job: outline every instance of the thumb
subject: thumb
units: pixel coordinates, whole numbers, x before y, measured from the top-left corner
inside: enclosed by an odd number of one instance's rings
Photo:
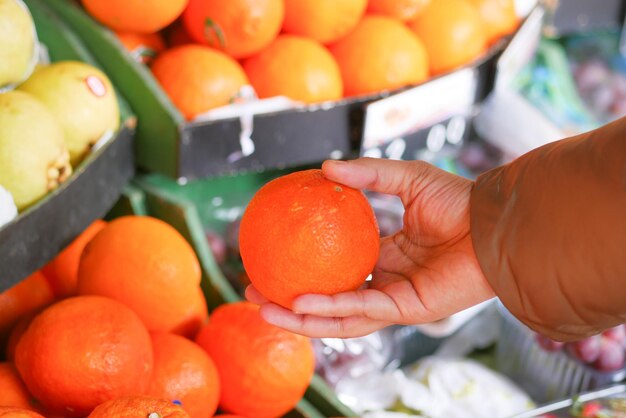
[[[405,201],[410,201],[427,184],[426,180],[433,167],[426,163],[419,161],[404,161],[369,158],[361,158],[350,161],[342,161],[328,160],[324,162],[322,168],[324,176],[328,179],[358,189],[365,189],[382,193],[400,196]]]

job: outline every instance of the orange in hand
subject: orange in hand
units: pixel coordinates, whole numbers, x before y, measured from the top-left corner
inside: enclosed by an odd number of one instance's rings
[[[285,0],[285,18],[283,24],[283,32],[308,37],[325,44],[332,43],[347,35],[357,24],[364,14],[367,4],[367,0]]]
[[[302,397],[312,377],[314,370],[314,353],[309,339],[289,332],[269,324],[260,317],[258,306],[245,302],[241,302],[221,306],[212,313],[210,322],[199,333],[195,341],[208,352],[217,367],[221,383],[220,409],[244,416],[261,418],[282,416],[296,405]]]
[[[390,90],[425,81],[428,76],[428,58],[421,40],[398,20],[382,16],[365,16],[352,33],[330,46],[330,50],[338,62],[344,83],[345,96],[349,96],[380,92],[386,90]]]
[[[157,333],[152,335],[154,354],[154,367],[148,394],[152,396],[178,402],[192,418],[205,418],[212,417],[217,409],[220,392],[220,382],[214,363],[205,351],[197,344],[180,336],[166,333]]]
[[[248,59],[244,64],[244,68],[252,85],[260,98],[279,96],[286,96],[292,99],[310,103],[341,99],[343,92],[343,85],[339,68],[333,56],[324,47],[313,40],[297,36],[287,35],[281,35],[268,47],[258,54]],[[284,70],[288,65],[288,71]]]
[[[13,365],[9,363],[0,363],[0,405],[5,406],[16,407],[30,410],[34,409],[31,401],[34,400],[28,391]]]
[[[188,0],[81,0],[84,7],[92,16],[105,25],[117,31],[134,32],[143,34],[156,32],[173,22],[184,10]]]
[[[487,28],[476,7],[466,0],[431,0],[431,2],[419,16],[410,26],[423,42],[428,52],[431,74],[439,74],[449,71],[468,63],[480,56],[487,49]]]
[[[385,15],[396,18],[403,21],[409,21],[415,19],[428,4],[432,0],[368,0],[368,12],[372,13]]]
[[[241,220],[239,240],[242,260],[247,273],[253,285],[269,300],[289,308],[295,297],[306,293],[329,294],[355,290],[363,284],[377,262],[379,251],[379,232],[374,213],[365,196],[359,191],[328,180],[323,177],[321,170],[308,170],[290,174],[269,182],[254,195]]]
[[[183,21],[189,34],[196,42],[222,50],[236,59],[247,57],[265,48],[279,33],[284,18],[284,0],[191,0],[183,15]]]
[[[222,52],[200,45],[183,45],[166,51],[159,55],[153,63],[151,68],[154,75],[172,101],[187,119],[192,119],[198,115],[216,107],[227,105],[237,94],[242,86],[248,84],[248,80],[240,64]]]
[[[106,222],[102,220],[96,220],[90,225],[69,245],[62,251],[50,262],[42,270],[48,280],[57,297],[64,297],[76,295],[77,289],[78,270],[79,266],[80,258],[84,248],[93,237],[106,226]]]
[[[79,269],[78,292],[83,295],[97,295],[109,297],[128,306],[139,316],[150,331],[171,331],[187,324],[193,313],[198,311],[191,303],[197,300],[201,273],[199,263],[191,246],[173,227],[155,218],[136,216],[128,216],[114,219],[87,245],[83,253]]]
[[[179,406],[167,400],[148,397],[125,397],[107,401],[97,407],[89,414],[88,418],[150,418],[154,417],[163,418],[190,418],[188,414]]]
[[[95,407],[106,400],[117,397],[143,393],[147,388],[152,371],[153,359],[150,335],[138,317],[128,308],[113,300],[96,296],[78,296],[58,302],[35,317],[17,345],[15,356],[15,364],[30,393],[50,411],[70,416],[85,416]]]
[[[494,43],[502,37],[511,34],[517,27],[519,23],[519,19],[516,13],[514,0],[468,0],[476,6],[481,16],[486,27],[487,36],[489,43]]]

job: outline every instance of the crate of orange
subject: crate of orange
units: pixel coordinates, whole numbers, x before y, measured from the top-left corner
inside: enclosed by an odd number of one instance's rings
[[[305,418],[323,418],[323,414],[302,397],[313,375],[313,351],[309,340],[270,325],[262,320],[255,305],[242,302],[209,308],[201,287],[203,267],[187,239],[173,227],[156,218],[136,215],[146,213],[146,196],[135,186],[130,186],[129,191],[105,220],[96,220],[44,268],[0,294],[0,388],[0,415],[34,417],[157,417],[202,418],[214,416],[255,416]]]
[[[188,180],[228,173],[300,165],[357,154],[362,146],[364,105],[468,66],[477,69],[475,93],[471,103],[481,99],[490,88],[494,62],[519,22],[511,0],[455,0],[454,6],[443,0],[414,0],[400,3],[390,0],[323,0],[240,0],[224,2],[216,0],[180,0],[165,2],[84,0],[81,7],[63,0],[51,0],[50,4],[83,38],[127,96],[139,118],[137,162],[145,169]],[[253,86],[254,95],[244,86]]]
[[[0,77],[0,210],[0,291],[16,284],[46,263],[95,219],[104,215],[113,205],[134,173],[133,146],[135,118],[122,97],[77,35],[60,20],[43,2],[35,0],[2,2],[0,27],[5,28],[0,43],[0,61],[9,62],[12,69],[21,69],[16,78],[6,80],[5,71]],[[39,58],[42,49],[48,52],[49,60]]]

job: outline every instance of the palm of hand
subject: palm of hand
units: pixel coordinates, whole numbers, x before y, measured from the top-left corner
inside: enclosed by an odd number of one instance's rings
[[[466,283],[481,281],[482,273],[474,255],[469,226],[469,198],[471,187],[470,181],[434,169],[421,182],[406,189],[401,195],[405,207],[404,228],[392,236],[383,238],[381,242],[381,255],[369,288],[381,291],[395,302],[397,313],[388,312],[387,320],[394,323],[410,324],[428,322],[444,318],[458,311],[460,306],[471,307],[479,297]]]

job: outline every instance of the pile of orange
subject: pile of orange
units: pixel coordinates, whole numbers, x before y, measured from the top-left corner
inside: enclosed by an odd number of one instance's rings
[[[118,32],[121,40],[141,62],[149,62],[145,54],[156,57],[151,66],[155,76],[165,91],[188,120],[212,109],[232,102],[244,84],[252,84],[260,98],[283,96],[306,103],[330,101],[346,97],[375,93],[421,83],[430,77],[451,71],[480,57],[488,47],[516,29],[518,22],[513,0],[173,0],[82,0],[87,11],[98,20]],[[164,51],[163,38],[168,39]]]
[[[149,217],[127,216],[108,222],[96,221],[43,269],[0,295],[0,335],[4,360],[0,365],[0,417],[137,417],[206,418],[214,416],[217,410],[245,416],[272,417],[291,410],[301,398],[313,374],[313,352],[309,340],[263,322],[256,306],[246,303],[226,305],[216,310],[209,325],[207,305],[200,287],[201,269],[193,249],[177,231],[162,221]]]

